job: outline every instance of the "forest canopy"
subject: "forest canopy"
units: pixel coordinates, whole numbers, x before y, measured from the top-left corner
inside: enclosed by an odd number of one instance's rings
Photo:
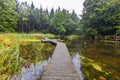
[[[120,0],[85,0],[84,4],[82,5],[84,5],[83,14],[80,16],[82,17],[81,22],[81,26],[84,27],[83,32],[87,34],[88,35],[93,35],[97,34],[106,35],[120,35],[120,6],[119,8],[120,4]]]
[[[77,34],[82,35],[80,34],[89,35],[120,35],[120,9],[119,4],[120,6],[120,1],[118,0],[85,0],[83,4],[83,6],[84,6],[82,15],[78,16],[75,12],[74,9],[71,13],[67,10],[65,9],[61,9],[59,6],[56,10],[53,8],[49,11],[46,7],[46,9],[41,8],[43,7],[41,5],[40,8],[36,8],[32,1],[32,3],[30,5],[26,2],[21,2],[21,3],[17,0],[0,0],[0,32],[10,32],[29,33],[33,33],[37,32],[46,33],[59,34],[64,36],[67,35],[73,34]]]
[[[41,5],[40,8],[35,8],[35,4],[34,6],[33,1],[31,5],[30,5],[26,2],[18,2],[18,0],[1,0],[0,3],[1,4],[0,7],[0,31],[3,32],[16,32],[25,33],[36,32],[49,33],[65,35],[73,34],[73,33],[77,34],[79,26],[79,24],[80,20],[78,16],[75,12],[74,9],[72,13],[69,13],[69,11],[65,9],[61,9],[59,6],[57,10],[53,10],[55,9],[53,7],[49,12],[47,8],[45,9],[41,8],[43,7]]]

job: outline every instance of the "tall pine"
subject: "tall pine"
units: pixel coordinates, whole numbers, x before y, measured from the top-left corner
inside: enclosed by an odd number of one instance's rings
[[[17,24],[18,15],[16,11],[15,10],[16,5],[15,4],[15,0],[0,0],[0,31],[5,32],[14,32]]]

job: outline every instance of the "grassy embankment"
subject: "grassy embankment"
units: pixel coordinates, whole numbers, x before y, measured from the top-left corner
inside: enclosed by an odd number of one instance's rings
[[[20,53],[19,49],[19,45],[24,42],[31,41],[41,41],[42,38],[47,37],[54,37],[54,35],[50,34],[26,34],[10,33],[1,33],[0,36],[0,80],[9,80],[11,76],[11,74],[14,74],[14,72],[19,72],[20,68],[22,67],[23,59],[19,57]]]
[[[65,37],[69,40],[73,40],[79,38],[81,36],[74,35],[70,35]]]

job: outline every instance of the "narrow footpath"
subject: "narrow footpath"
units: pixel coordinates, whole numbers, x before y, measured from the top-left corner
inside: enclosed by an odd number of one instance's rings
[[[54,51],[50,61],[42,77],[42,80],[80,80],[78,75],[77,70],[76,70],[71,58],[71,57],[67,48],[65,44],[57,41],[58,40],[52,39],[47,39],[43,41],[46,42],[50,42],[56,44],[56,47]]]

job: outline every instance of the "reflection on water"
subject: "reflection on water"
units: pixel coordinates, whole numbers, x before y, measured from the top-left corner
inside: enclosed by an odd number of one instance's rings
[[[44,60],[41,65],[41,63],[35,63],[34,65],[32,62],[28,68],[24,66],[25,67],[22,67],[19,75],[12,75],[14,76],[10,79],[13,80],[37,80],[41,78],[41,76],[45,69],[50,59],[49,57],[49,60]]]
[[[109,46],[108,43],[106,46],[106,43],[102,42],[86,41],[85,40],[83,41],[79,39],[80,40],[76,39],[78,40],[68,41],[67,40],[67,45],[72,56],[73,56],[73,60],[78,59],[79,59],[81,60],[76,61],[80,64],[78,65],[75,60],[75,62],[73,61],[75,65],[76,67],[76,65],[81,67],[81,69],[79,69],[78,74],[80,70],[81,72],[82,70],[82,74],[84,78],[84,80],[120,80],[120,61],[119,63],[120,59],[120,47]],[[78,58],[78,52],[80,56],[80,58]]]
[[[77,54],[72,56],[73,58],[73,62],[78,73],[80,80],[83,80],[84,79],[81,71],[81,61],[79,53],[75,53]]]
[[[19,47],[19,53],[20,51],[19,57],[22,61],[22,65],[21,63],[22,66],[20,70],[18,71],[20,72],[14,72],[16,73],[12,76],[11,80],[37,80],[41,79],[41,77],[49,61],[51,56],[54,49],[54,46],[52,44],[46,43],[47,44],[36,42],[32,42],[28,43],[22,43]]]

